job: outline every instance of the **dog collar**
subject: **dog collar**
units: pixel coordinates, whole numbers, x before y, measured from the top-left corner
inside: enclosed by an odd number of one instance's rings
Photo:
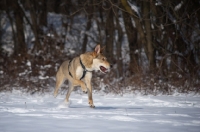
[[[88,71],[84,65],[83,64],[81,60],[81,58],[79,59],[80,61],[80,63],[83,69],[83,73],[81,78],[79,79],[82,80],[85,76],[87,72],[92,72],[90,71]]]
[[[68,68],[69,75],[73,78],[72,74],[71,73],[69,67],[70,69],[70,64],[73,59],[69,61]]]

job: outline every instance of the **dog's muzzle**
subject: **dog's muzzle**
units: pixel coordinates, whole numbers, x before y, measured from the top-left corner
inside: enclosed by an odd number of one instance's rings
[[[108,73],[110,71],[110,67],[108,68],[103,67],[105,66],[100,66],[100,71],[104,73]]]

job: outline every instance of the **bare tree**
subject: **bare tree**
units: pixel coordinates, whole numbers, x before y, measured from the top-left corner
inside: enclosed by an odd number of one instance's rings
[[[86,52],[87,45],[88,39],[89,35],[88,37],[87,33],[90,29],[92,24],[93,13],[94,9],[93,11],[93,6],[90,6],[93,4],[93,0],[89,0],[87,5],[86,10],[87,21],[85,30],[85,34],[83,40],[82,48],[82,52]]]
[[[26,49],[27,49],[25,41],[24,30],[23,14],[22,8],[21,10],[19,3],[17,2],[19,1],[12,1],[12,5],[11,5],[14,11],[14,15],[16,28],[16,40],[17,40],[15,44],[15,54],[22,53],[26,53]]]

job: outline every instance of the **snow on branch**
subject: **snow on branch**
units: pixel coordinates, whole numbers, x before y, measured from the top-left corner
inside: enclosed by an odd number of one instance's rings
[[[177,11],[181,8],[184,2],[182,1],[177,5],[175,6],[174,10]]]
[[[139,12],[139,8],[135,5],[129,1],[128,2],[128,3],[133,11],[135,11],[138,16],[141,17],[140,13]]]

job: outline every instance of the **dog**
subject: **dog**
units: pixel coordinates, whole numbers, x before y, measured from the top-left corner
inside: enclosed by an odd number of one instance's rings
[[[56,97],[59,89],[65,80],[68,80],[69,84],[69,88],[65,99],[66,102],[69,102],[69,97],[75,86],[79,86],[81,87],[83,92],[88,93],[88,102],[90,107],[93,108],[95,107],[93,102],[92,91],[91,81],[92,77],[92,71],[100,71],[105,74],[109,72],[111,67],[110,63],[108,62],[106,57],[102,54],[102,52],[105,48],[105,47],[101,49],[100,45],[99,44],[95,47],[94,51],[84,53],[79,56],[72,59],[73,60],[64,61],[59,68],[56,75],[56,84],[54,92],[54,97]]]

